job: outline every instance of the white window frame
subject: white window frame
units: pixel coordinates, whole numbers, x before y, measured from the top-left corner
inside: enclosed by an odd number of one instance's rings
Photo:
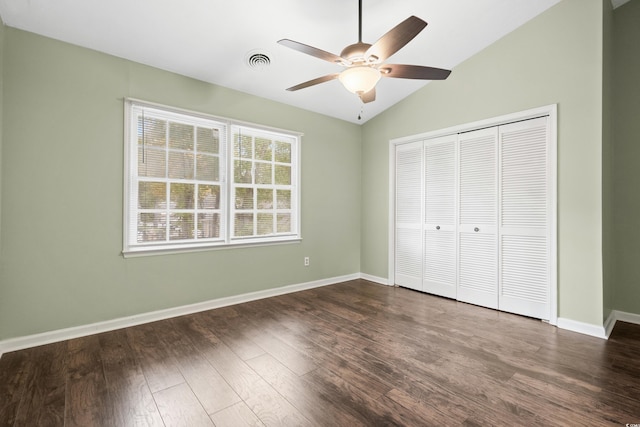
[[[124,153],[123,248],[122,253],[125,258],[139,256],[188,252],[238,247],[292,243],[301,241],[301,181],[300,170],[302,133],[279,129],[220,117],[125,97],[124,104]],[[138,176],[138,160],[137,121],[135,117],[141,109],[152,113],[156,112],[181,122],[203,126],[214,126],[220,128],[220,199],[219,203],[220,229],[218,238],[194,238],[189,240],[152,242],[137,242],[138,224],[138,200],[137,193],[139,181],[151,180]],[[279,137],[291,142],[291,184],[287,187],[272,185],[261,186],[251,183],[251,187],[270,187],[275,190],[285,188],[291,191],[291,209],[279,209],[275,205],[272,214],[286,213],[291,215],[291,231],[270,234],[263,236],[234,237],[234,223],[235,203],[230,202],[235,193],[234,172],[233,131],[240,128],[252,133],[267,136]],[[166,178],[152,179],[161,182],[210,183],[196,179],[184,180]],[[196,205],[193,212],[199,212]]]

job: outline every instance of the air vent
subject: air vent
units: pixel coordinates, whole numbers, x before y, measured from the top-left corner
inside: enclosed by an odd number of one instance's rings
[[[261,51],[252,51],[246,54],[246,62],[249,68],[256,70],[261,71],[269,67],[271,63],[271,59],[268,53]]]

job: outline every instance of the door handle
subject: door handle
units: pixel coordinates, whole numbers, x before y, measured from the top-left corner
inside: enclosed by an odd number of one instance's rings
[[[475,227],[474,230],[475,232],[479,232],[479,228],[477,227]]]
[[[440,226],[438,226],[440,225],[436,226],[436,230],[440,230]]]

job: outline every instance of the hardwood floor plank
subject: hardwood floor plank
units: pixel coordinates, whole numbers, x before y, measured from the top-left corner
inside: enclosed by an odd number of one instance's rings
[[[18,409],[14,426],[47,425],[62,425],[64,422],[65,400],[66,352],[66,343],[60,342],[38,347],[31,349],[35,367],[32,371]]]
[[[28,350],[23,350],[4,354],[0,360],[0,426],[10,426],[14,425],[21,400],[27,386],[32,371],[35,367],[31,356],[32,352]]]
[[[176,365],[173,357],[169,355],[164,345],[158,337],[156,332],[157,322],[149,324],[141,325],[135,328],[127,328],[127,336],[131,347],[135,353],[139,363],[141,366],[150,389],[152,393],[183,383],[184,379]],[[158,334],[162,335],[165,331],[161,330]]]
[[[194,340],[193,344],[202,352],[212,365],[266,426],[281,426],[292,425],[301,426],[310,425],[308,420],[273,388],[269,385],[225,344],[217,339],[213,339],[214,335],[209,331],[203,321],[202,317],[195,316],[189,319],[191,324],[194,324],[193,329],[202,331],[204,336],[190,335],[190,338]]]
[[[272,328],[276,328],[275,322],[266,323],[260,321],[253,323],[257,327],[248,329],[245,335],[272,356],[297,374],[302,375],[313,370],[317,367],[312,358],[308,356],[305,352],[301,352],[278,338],[277,333],[273,333]]]
[[[207,315],[216,326],[215,334],[244,361],[264,354],[265,350],[247,336],[247,332],[251,332],[250,323],[245,321],[238,312],[238,307],[225,307],[218,310],[213,310],[202,314]]]
[[[327,425],[338,426],[359,424],[359,421],[344,410],[342,401],[336,401],[331,392],[316,387],[304,377],[300,377],[269,354],[266,354],[247,361],[248,365],[252,367],[257,373],[301,412],[307,414],[307,418],[315,425]]]
[[[245,403],[239,402],[214,414],[210,415],[216,427],[264,427],[264,425]]]
[[[88,426],[114,426],[112,408],[102,365],[102,351],[98,335],[69,340],[67,345],[68,359],[66,390],[66,399],[67,403],[64,422],[65,426],[75,426],[79,427]]]
[[[103,350],[102,362],[114,419],[114,425],[119,426],[135,425],[140,426],[164,426],[147,382],[135,354],[128,342],[126,329],[99,334],[100,345]]]
[[[213,423],[200,403],[189,387],[185,382],[181,384],[155,392],[154,396],[158,409],[166,427],[174,427],[213,426]]]
[[[166,323],[162,338],[169,350],[175,357],[178,368],[196,396],[209,415],[215,413],[234,404],[242,401],[224,379],[201,353],[197,351],[187,336],[193,332],[187,328],[183,327],[182,319],[172,319]]]

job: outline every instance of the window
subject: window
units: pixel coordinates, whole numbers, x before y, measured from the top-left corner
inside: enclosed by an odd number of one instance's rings
[[[131,100],[125,102],[126,127],[125,144],[125,208],[124,255],[197,249],[224,246],[281,242],[300,239],[299,202],[299,134],[256,126]]]

